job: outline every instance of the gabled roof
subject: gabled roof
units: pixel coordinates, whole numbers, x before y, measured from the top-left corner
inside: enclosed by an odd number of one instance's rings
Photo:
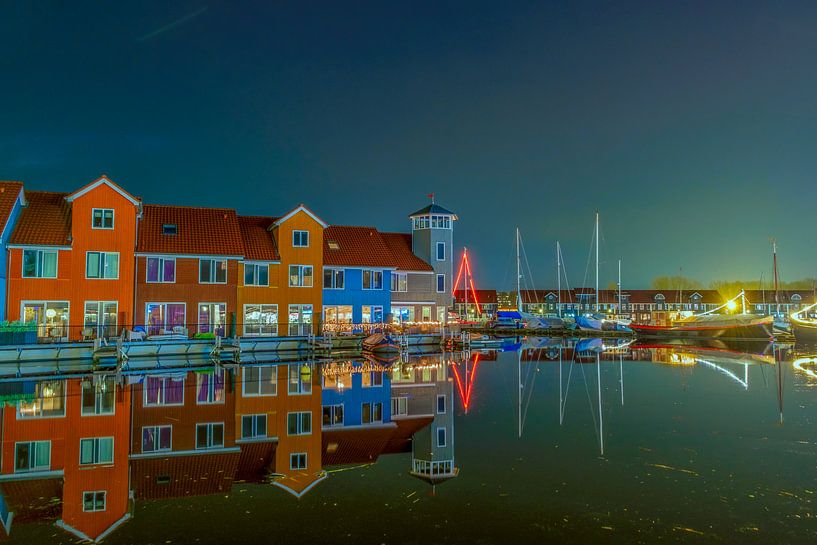
[[[433,203],[425,207],[424,207],[410,215],[409,217],[414,217],[416,216],[433,214],[448,215],[454,216],[454,219],[456,219],[456,214],[434,203]]]
[[[329,226],[320,218],[303,204],[299,204],[299,205],[289,212],[275,221],[274,223],[275,227],[280,225],[298,213],[302,211],[308,215],[314,220],[318,223],[324,228]]]
[[[23,182],[13,181],[0,181],[0,235],[5,230],[15,204],[20,196],[23,189]]]
[[[259,216],[238,216],[238,221],[244,248],[244,254],[245,260],[254,261],[280,261],[280,257],[273,234],[269,232],[269,227],[275,222],[276,218]]]
[[[379,233],[392,254],[393,264],[398,270],[405,271],[433,271],[432,266],[414,254],[412,250],[412,235],[408,233]]]
[[[244,253],[244,246],[237,216],[235,210],[224,208],[206,208],[158,205],[145,205],[143,209],[143,218],[139,226],[137,253],[152,253],[186,255],[210,255],[243,257]],[[163,225],[177,225],[177,234],[163,234]]]
[[[798,290],[784,290],[778,290],[779,297],[778,304],[811,304],[816,300],[814,290],[810,289]],[[745,290],[745,296],[748,304],[775,304],[775,292],[772,288],[768,290]],[[798,300],[795,296],[800,296]]]
[[[369,227],[345,226],[330,226],[324,232],[323,248],[325,265],[345,266],[396,267],[391,251],[381,235],[375,228]]]
[[[26,205],[22,209],[16,226],[9,241],[10,245],[63,246],[71,246],[71,205],[66,199],[66,193],[61,193],[38,191],[26,191]]]
[[[129,193],[120,186],[103,174],[102,176],[77,190],[65,196],[65,199],[70,202],[101,185],[106,185],[137,206],[141,204],[140,200]]]

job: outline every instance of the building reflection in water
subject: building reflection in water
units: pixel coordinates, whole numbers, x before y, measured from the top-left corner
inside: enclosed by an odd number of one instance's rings
[[[8,535],[13,525],[49,521],[84,540],[99,541],[132,516],[134,501],[177,498],[229,492],[237,481],[274,485],[299,498],[327,478],[326,467],[375,462],[382,454],[411,453],[410,474],[434,485],[458,475],[454,459],[453,381],[448,374],[448,360],[443,355],[426,355],[395,363],[361,359],[323,363],[309,362],[247,363],[214,367],[205,361],[189,362],[185,368],[157,366],[146,370],[106,374],[89,370],[70,375],[50,374],[37,377],[0,380],[2,407],[2,445],[0,469],[0,534]]]

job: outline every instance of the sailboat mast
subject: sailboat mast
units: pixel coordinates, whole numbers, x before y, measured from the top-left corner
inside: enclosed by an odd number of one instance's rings
[[[622,304],[621,303],[621,261],[619,258],[618,263],[618,307],[617,312],[620,316],[622,314],[621,309]]]
[[[561,304],[561,256],[560,243],[558,240],[556,243],[557,271],[557,311],[560,319],[562,315]]]
[[[776,310],[776,314],[779,315],[780,313],[779,288],[779,281],[777,263],[776,244],[776,240],[772,238],[773,256],[774,287]]]
[[[521,270],[520,247],[520,234],[518,226],[516,229],[516,254],[517,276],[517,310],[522,313],[521,283]]]
[[[468,268],[469,267],[465,266],[464,275],[464,300],[465,320],[467,323],[468,319],[468,285],[469,287],[468,278]],[[467,261],[467,249],[468,248],[464,247],[463,252],[463,265],[465,265]]]
[[[595,240],[596,244],[595,253],[595,293],[596,305],[595,312],[599,313],[599,214],[600,213],[596,212],[595,219]]]

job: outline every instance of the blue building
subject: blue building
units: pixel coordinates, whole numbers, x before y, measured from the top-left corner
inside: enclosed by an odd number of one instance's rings
[[[336,326],[341,329],[351,324],[375,324],[387,322],[391,304],[391,293],[392,271],[396,270],[391,252],[378,231],[370,227],[330,226],[324,232],[323,303],[323,323],[329,327]]]
[[[368,426],[391,425],[391,376],[388,367],[374,361],[363,360],[322,365],[322,428],[326,429]]]
[[[20,212],[21,207],[25,204],[22,182],[2,181],[0,185],[0,244],[2,248],[0,255],[0,321],[6,319],[7,268],[8,251],[7,246]]]

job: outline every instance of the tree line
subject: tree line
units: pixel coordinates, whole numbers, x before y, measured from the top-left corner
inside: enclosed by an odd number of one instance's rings
[[[744,281],[738,280],[719,280],[711,282],[708,286],[692,278],[678,275],[674,276],[660,276],[653,278],[650,289],[661,290],[681,290],[712,289],[716,290],[725,298],[732,298],[739,294],[741,290],[774,290],[773,283],[769,281],[749,280]],[[781,280],[778,287],[782,290],[817,290],[817,278],[805,278],[798,280],[786,282]]]

